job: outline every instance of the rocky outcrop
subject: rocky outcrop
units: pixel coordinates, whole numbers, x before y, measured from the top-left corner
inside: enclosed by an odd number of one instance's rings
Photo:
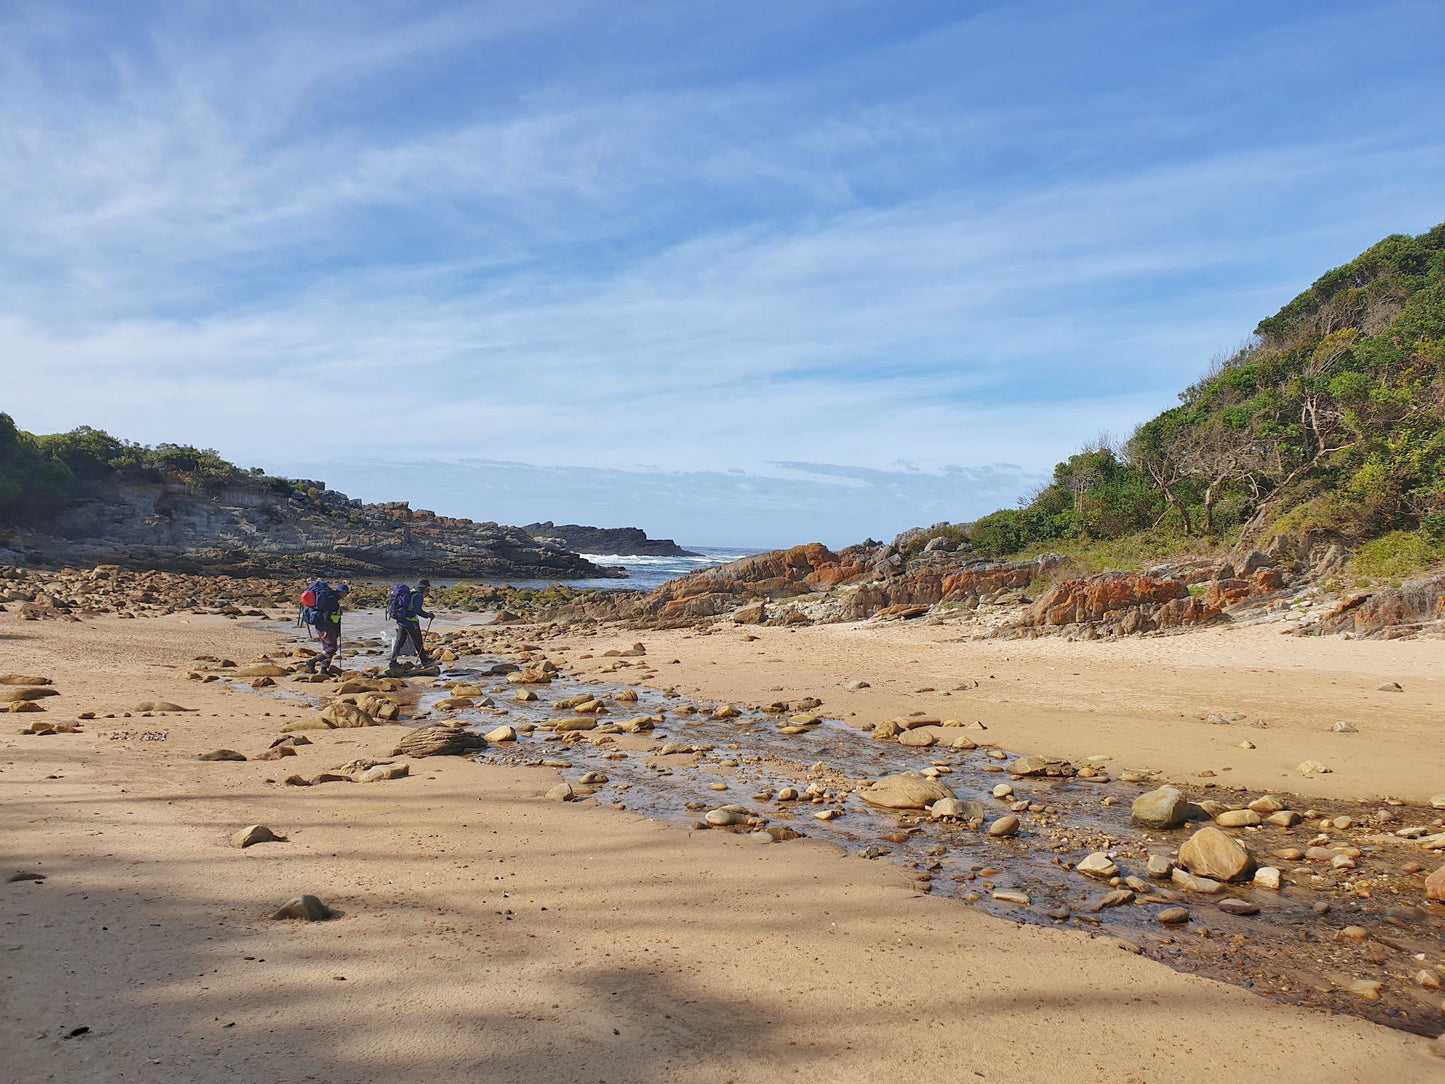
[[[369,505],[305,481],[284,492],[273,485],[234,485],[212,493],[198,492],[178,482],[124,481],[74,501],[44,522],[27,524],[5,534],[0,564],[104,565],[176,571],[257,575],[399,576],[417,574],[472,578],[564,578],[621,575],[619,571],[604,569],[563,548],[539,542],[518,528],[441,516],[400,503]]]
[[[559,525],[547,521],[525,525],[523,530],[540,542],[548,542],[579,553],[616,556],[700,556],[696,553],[682,548],[671,539],[650,539],[642,529],[630,527],[614,528],[602,528],[572,524]]]
[[[1221,608],[1191,594],[1188,586],[1180,579],[1141,573],[1107,573],[1059,582],[1032,605],[1018,622],[1002,627],[995,635],[1005,638],[1026,638],[1046,633],[1075,630],[1089,636],[1124,635],[1187,627],[1226,619]]]
[[[1405,582],[1401,587],[1367,594],[1359,594],[1345,600],[1318,621],[1318,631],[1322,634],[1347,633],[1357,638],[1372,639],[1394,639],[1415,633],[1422,626],[1445,618],[1445,577],[1435,577]]]

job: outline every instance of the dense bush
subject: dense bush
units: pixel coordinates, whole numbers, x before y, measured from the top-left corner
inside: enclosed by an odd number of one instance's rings
[[[290,492],[290,483],[255,471],[245,471],[222,459],[216,451],[168,443],[150,447],[118,439],[86,425],[62,434],[36,435],[18,429],[10,415],[0,412],[0,518],[42,517],[85,493],[87,489],[121,478],[179,482],[197,491],[210,492],[241,480],[282,493]]]
[[[1101,442],[1058,465],[1049,484],[1021,507],[993,513],[968,526],[969,541],[983,555],[1018,553],[1045,543],[1115,539],[1149,529],[1206,540],[1323,525],[1362,541],[1394,532],[1422,532],[1430,541],[1445,535],[1445,224],[1416,237],[1390,236],[1345,266],[1332,270],[1258,326],[1251,340],[1179,396],[1182,404],[1141,425],[1121,448]],[[1405,549],[1422,557],[1435,550],[1424,544]]]

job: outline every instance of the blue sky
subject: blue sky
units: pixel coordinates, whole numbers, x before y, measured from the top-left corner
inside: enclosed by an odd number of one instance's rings
[[[632,524],[698,544],[845,543],[1010,504],[1101,430],[1123,438],[1318,274],[1391,232],[1418,232],[1445,218],[1445,10],[1439,3],[639,3],[75,4],[15,0],[0,7],[0,405],[31,431],[94,424],[135,440],[195,442],[279,472],[324,477],[349,493],[483,518]]]

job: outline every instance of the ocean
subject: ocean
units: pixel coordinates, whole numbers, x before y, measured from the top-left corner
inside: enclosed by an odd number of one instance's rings
[[[734,547],[710,547],[679,544],[700,555],[695,557],[665,556],[581,554],[598,566],[623,567],[628,571],[625,579],[602,578],[588,579],[506,581],[517,586],[542,587],[554,582],[579,590],[599,589],[604,590],[635,589],[649,591],[669,580],[698,569],[719,565],[764,551]]]

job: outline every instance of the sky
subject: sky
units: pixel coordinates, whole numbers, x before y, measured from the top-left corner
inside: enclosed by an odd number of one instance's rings
[[[1044,481],[1056,463],[1103,433],[1123,439],[1314,278],[1390,233],[1420,233],[1445,217],[1445,4],[1417,3],[686,2],[105,4],[10,0],[0,3],[0,408],[35,433],[93,425],[132,440],[194,443],[275,473],[323,479],[353,495],[482,519],[632,525],[688,543],[763,547],[818,539],[835,546],[1012,505]]]

